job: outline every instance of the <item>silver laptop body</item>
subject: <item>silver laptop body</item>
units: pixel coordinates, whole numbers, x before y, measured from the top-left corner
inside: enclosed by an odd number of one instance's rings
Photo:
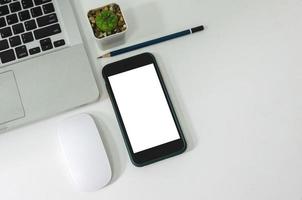
[[[83,44],[71,4],[68,0],[0,0],[0,132],[50,116],[84,105],[97,100],[99,96],[99,91],[86,53]]]

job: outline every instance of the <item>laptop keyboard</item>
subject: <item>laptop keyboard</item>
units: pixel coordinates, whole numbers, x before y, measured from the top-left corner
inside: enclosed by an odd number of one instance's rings
[[[0,0],[0,66],[9,63],[11,63],[43,53],[50,50],[65,46],[65,41],[57,15],[55,11],[55,7],[52,0]]]

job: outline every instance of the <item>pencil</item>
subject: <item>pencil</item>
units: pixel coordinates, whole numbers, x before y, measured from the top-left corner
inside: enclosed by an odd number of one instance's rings
[[[202,26],[199,26],[182,31],[174,33],[161,37],[147,41],[133,45],[116,50],[110,52],[98,57],[99,58],[106,58],[115,56],[132,51],[149,46],[163,42],[174,39],[180,37],[192,34],[204,30],[204,26],[200,25]]]

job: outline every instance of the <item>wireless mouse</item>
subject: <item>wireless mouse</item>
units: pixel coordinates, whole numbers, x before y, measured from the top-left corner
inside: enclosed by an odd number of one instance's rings
[[[75,186],[81,191],[95,191],[102,188],[110,182],[112,174],[110,164],[102,141],[98,130],[93,118],[88,114],[81,114],[65,120],[60,123],[58,129],[58,134],[61,147],[63,153]]]

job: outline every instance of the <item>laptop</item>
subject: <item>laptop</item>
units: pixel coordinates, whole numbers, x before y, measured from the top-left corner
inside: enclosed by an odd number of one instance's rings
[[[99,97],[99,92],[94,75],[85,50],[71,3],[69,0],[0,0],[0,133],[13,128],[44,118],[96,101]]]

